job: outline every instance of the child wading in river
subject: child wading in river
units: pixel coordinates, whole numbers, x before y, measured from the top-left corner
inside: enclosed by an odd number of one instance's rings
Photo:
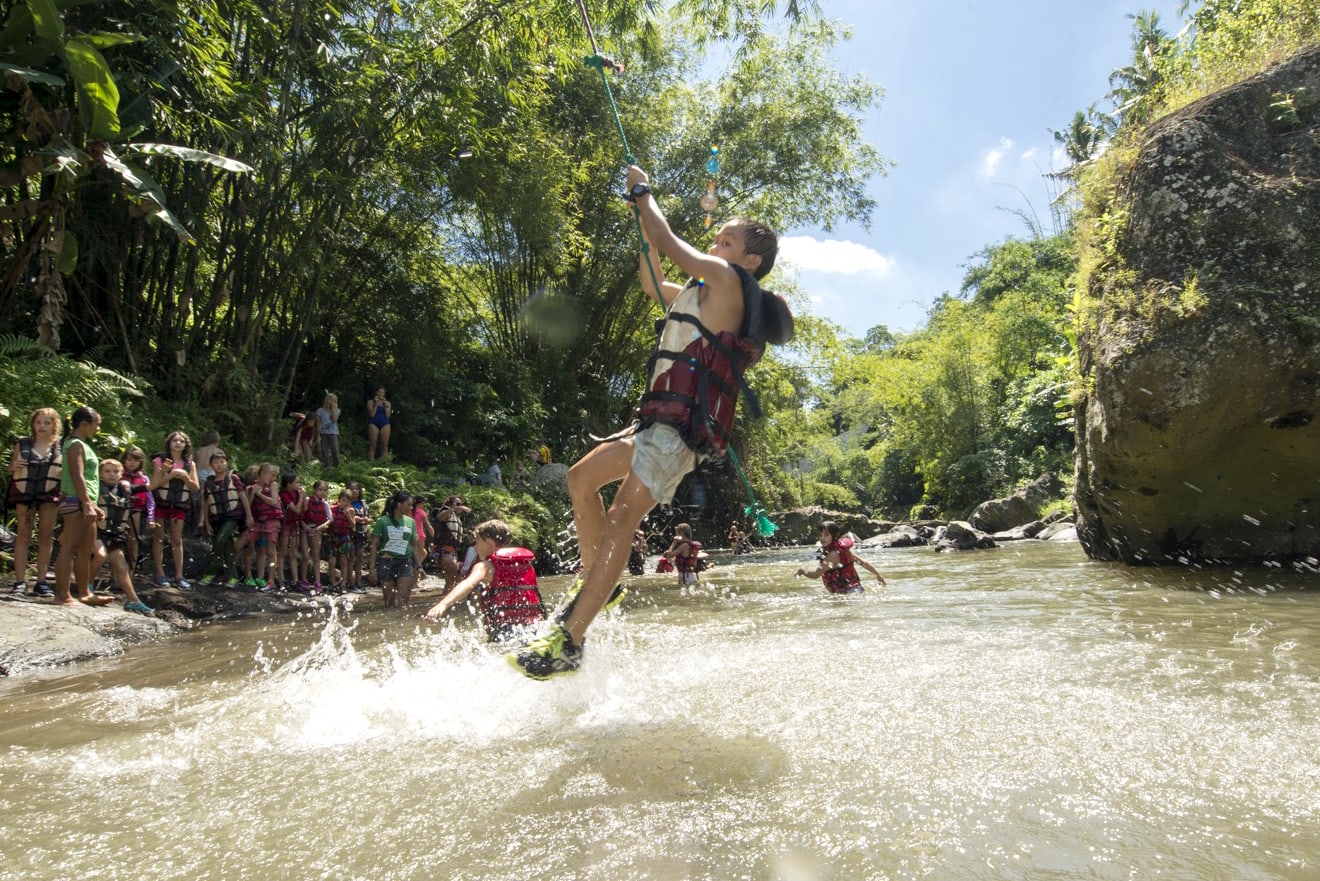
[[[478,604],[489,641],[502,641],[518,635],[545,618],[545,611],[533,563],[535,555],[526,548],[512,546],[512,534],[507,524],[499,520],[489,520],[478,525],[473,531],[478,558],[468,575],[426,613],[425,620],[437,621],[451,608],[479,587]]]

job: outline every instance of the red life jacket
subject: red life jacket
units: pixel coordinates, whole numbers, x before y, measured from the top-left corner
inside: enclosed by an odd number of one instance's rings
[[[58,442],[52,442],[50,449],[44,456],[36,453],[34,437],[21,437],[18,442],[18,455],[26,469],[26,473],[22,481],[16,481],[19,503],[28,504],[44,501],[57,500],[60,494],[60,484],[62,469],[62,452]]]
[[[346,539],[353,533],[356,523],[355,512],[351,505],[336,505],[329,530],[333,534],[342,539]]]
[[[834,568],[826,568],[822,574],[822,581],[827,590],[832,593],[843,593],[855,591],[861,584],[854,562],[854,557],[850,550],[853,545],[852,539],[844,534],[822,550],[822,555],[833,551],[838,553],[840,565]]]
[[[261,490],[272,488],[273,484],[263,487],[254,483],[251,499],[251,507],[254,520],[258,522],[266,522],[282,519],[283,515],[282,507],[278,504],[273,505],[261,498],[259,494]]]
[[[244,518],[244,513],[239,495],[243,490],[241,479],[231,471],[223,478],[218,480],[215,475],[208,477],[205,484],[209,519],[213,522],[221,522],[229,520],[240,520]]]
[[[674,567],[671,561],[667,558],[662,556],[657,562],[655,570],[657,574],[670,572],[674,571]]]
[[[509,626],[534,624],[544,620],[545,612],[538,586],[537,575],[533,566],[534,553],[518,546],[497,549],[489,558],[493,571],[491,583],[480,595],[480,606],[488,634],[494,635],[500,630]]]
[[[688,540],[688,553],[675,556],[674,564],[676,569],[679,573],[697,572],[704,571],[706,558],[702,552],[703,546],[701,542],[693,540]]]
[[[302,516],[302,521],[316,528],[330,520],[331,514],[328,500],[322,499],[312,496],[307,499],[306,506]]]
[[[173,478],[166,484],[157,488],[154,492],[157,506],[162,508],[177,509],[190,509],[193,492],[181,478]],[[168,453],[160,453],[152,460],[164,463],[172,461]],[[187,470],[187,460],[177,464],[182,470]]]
[[[154,500],[149,488],[150,479],[142,470],[132,472],[125,472],[124,477],[129,484],[132,497],[132,507],[134,511],[149,511],[154,512]]]
[[[299,497],[298,493],[292,491],[280,490],[279,497],[283,511],[283,521],[286,526],[292,526],[301,523],[303,512],[295,511],[293,507],[297,502]]]
[[[760,417],[759,405],[743,374],[762,357],[767,342],[784,343],[793,337],[793,319],[782,299],[762,289],[751,274],[741,266],[733,265],[741,280],[745,315],[738,335],[725,331],[715,335],[695,315],[671,310],[657,323],[658,339],[656,349],[648,363],[649,386],[638,407],[637,418],[643,428],[659,422],[675,428],[690,448],[701,454],[718,458],[727,449],[739,391],[744,392],[751,417]],[[690,324],[701,334],[681,351],[663,349],[665,330],[674,323]],[[673,363],[657,375],[654,368],[662,358]],[[687,287],[700,284],[695,279]]]

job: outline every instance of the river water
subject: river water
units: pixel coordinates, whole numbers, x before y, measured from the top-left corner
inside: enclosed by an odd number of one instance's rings
[[[888,590],[837,598],[791,573],[812,554],[803,548],[721,559],[700,588],[680,591],[668,575],[634,578],[628,601],[593,628],[582,672],[545,683],[522,679],[482,642],[469,614],[435,627],[378,610],[209,627],[117,657],[0,682],[0,879],[363,879],[776,879],[1179,879],[1213,881],[1320,878],[1320,576],[1287,568],[1160,572],[1087,562],[1076,544],[1020,543],[992,551],[940,556],[926,549],[869,552],[891,581]],[[547,597],[558,596],[566,579],[545,578]]]

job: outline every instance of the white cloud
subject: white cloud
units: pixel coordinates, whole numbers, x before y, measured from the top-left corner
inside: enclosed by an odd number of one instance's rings
[[[1004,156],[1012,150],[1014,143],[1011,139],[1005,137],[1000,139],[999,145],[986,152],[982,159],[979,174],[983,177],[994,177]]]
[[[844,240],[827,239],[822,240],[809,236],[784,236],[779,239],[779,261],[796,266],[799,270],[835,274],[869,274],[886,277],[893,270],[894,260],[860,243]]]

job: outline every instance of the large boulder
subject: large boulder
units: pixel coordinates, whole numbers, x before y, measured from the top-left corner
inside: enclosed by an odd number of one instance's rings
[[[1085,397],[1077,412],[1079,537],[1090,557],[1146,564],[1290,559],[1320,554],[1320,218],[1320,49],[1319,45],[1258,76],[1195,103],[1151,125],[1130,166],[1121,174],[1109,216],[1116,224],[1111,259],[1091,273],[1088,294],[1096,308],[1078,338]]]
[[[1008,498],[990,500],[979,505],[968,518],[968,522],[977,530],[988,533],[1004,532],[1030,523],[1036,519],[1041,506],[1060,497],[1063,488],[1057,476],[1051,473],[1046,473]]]
[[[791,544],[813,544],[818,541],[821,524],[827,521],[834,521],[845,531],[861,536],[873,535],[887,531],[892,525],[886,522],[872,519],[863,514],[829,510],[815,506],[801,508],[773,513],[770,517],[777,527],[776,541]]]

